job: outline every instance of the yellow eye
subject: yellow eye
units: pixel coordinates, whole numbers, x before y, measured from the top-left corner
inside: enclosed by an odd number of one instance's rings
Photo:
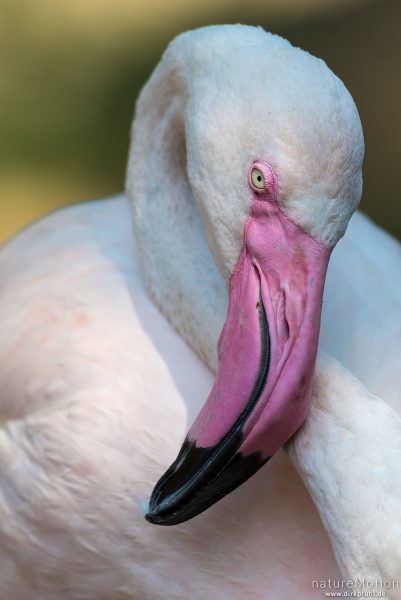
[[[251,181],[254,187],[258,189],[263,190],[265,187],[265,181],[263,173],[258,169],[254,168],[251,173]]]

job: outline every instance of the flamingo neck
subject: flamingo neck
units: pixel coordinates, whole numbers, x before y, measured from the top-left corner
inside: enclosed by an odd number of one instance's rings
[[[394,526],[401,486],[401,420],[387,403],[370,393],[351,373],[330,357],[320,354],[317,364],[312,395],[311,410],[304,424],[287,445],[290,458],[307,487],[329,535],[340,571],[345,579],[396,580],[399,576],[401,561],[400,528]]]
[[[213,257],[206,240],[207,234],[196,205],[187,172],[187,159],[185,137],[185,114],[186,90],[182,75],[173,60],[159,65],[141,96],[134,123],[127,178],[127,192],[133,207],[135,231],[142,268],[151,298],[182,337],[214,371],[217,367],[217,341],[227,310],[226,273],[222,276],[215,263],[222,264],[218,254]],[[369,411],[386,426],[401,429],[401,422],[385,404],[368,394],[364,388],[335,363],[330,360],[321,360],[318,365],[311,410],[307,422],[288,444],[290,457],[308,488],[330,537],[342,572],[351,576],[372,575],[372,564],[363,548],[370,547],[373,556],[379,558],[374,540],[368,539],[371,531],[383,524],[375,521],[376,513],[375,501],[380,497],[380,486],[390,486],[387,473],[378,471],[376,481],[364,481],[376,459],[378,467],[383,464],[382,445],[371,443],[376,424]],[[349,458],[359,456],[368,463],[360,465],[351,463]],[[397,556],[399,535],[395,529],[394,548],[393,556]],[[377,571],[384,575],[390,573],[377,562]],[[372,515],[372,523],[367,525],[367,515]],[[384,530],[391,531],[390,521]],[[217,239],[219,232],[216,226],[214,233]]]
[[[159,67],[138,104],[133,129],[133,142],[131,146],[127,176],[127,192],[133,208],[135,232],[138,244],[141,264],[148,290],[154,302],[182,337],[213,371],[217,369],[217,339],[225,318],[228,302],[225,282],[218,269],[207,244],[204,230],[187,175],[184,113],[180,76],[171,65]]]

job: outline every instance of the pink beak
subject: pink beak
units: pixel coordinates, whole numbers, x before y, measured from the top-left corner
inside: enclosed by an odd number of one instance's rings
[[[268,164],[258,163],[264,167],[266,179],[270,178],[270,185],[264,194],[255,192],[250,216],[244,230],[244,245],[231,279],[228,314],[218,342],[219,366],[215,382],[209,397],[188,433],[177,459],[159,481],[152,494],[147,519],[153,523],[171,525],[187,520],[200,513],[249,478],[295,433],[307,415],[317,350],[324,282],[331,250],[296,226],[281,210],[276,200],[275,177]]]

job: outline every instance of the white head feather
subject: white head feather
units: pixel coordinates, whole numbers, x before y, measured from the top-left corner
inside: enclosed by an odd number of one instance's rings
[[[138,100],[128,169],[127,190],[133,203],[137,236],[142,252],[143,266],[153,298],[185,338],[211,365],[215,364],[214,342],[225,312],[225,295],[216,291],[220,285],[214,262],[227,280],[233,269],[242,245],[243,229],[250,210],[252,195],[247,179],[248,168],[255,159],[268,161],[277,172],[279,189],[278,201],[289,217],[306,231],[330,247],[343,235],[350,217],[359,203],[362,186],[361,168],[364,150],[362,130],[357,110],[350,95],[342,83],[321,60],[293,46],[285,40],[255,27],[236,25],[208,27],[179,35],[169,46]],[[198,303],[197,315],[187,315],[194,300]],[[208,329],[203,340],[196,340],[204,328]],[[205,234],[215,261],[204,244]],[[206,292],[211,286],[213,294]]]

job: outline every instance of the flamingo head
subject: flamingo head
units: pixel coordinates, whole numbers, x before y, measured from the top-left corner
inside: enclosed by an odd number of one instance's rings
[[[157,483],[151,497],[147,519],[154,524],[172,525],[196,516],[249,478],[297,431],[307,415],[317,350],[324,281],[331,252],[360,201],[362,182],[363,136],[357,111],[349,92],[323,61],[258,28],[239,26],[209,27],[181,35],[170,46],[150,83],[157,94],[157,76],[165,70],[174,84],[165,100],[176,119],[181,119],[186,151],[185,167],[188,186],[201,217],[212,254],[229,287],[229,308],[218,342],[218,370],[212,391],[190,430],[174,463]]]

